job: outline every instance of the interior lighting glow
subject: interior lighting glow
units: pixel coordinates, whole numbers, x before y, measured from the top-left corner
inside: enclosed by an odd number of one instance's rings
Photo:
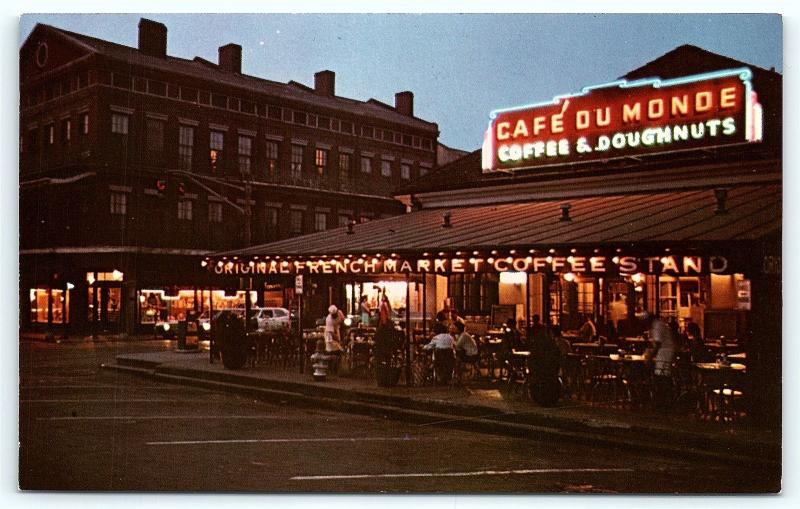
[[[524,272],[501,272],[499,277],[501,285],[502,284],[522,285],[526,283],[527,279],[527,274]]]

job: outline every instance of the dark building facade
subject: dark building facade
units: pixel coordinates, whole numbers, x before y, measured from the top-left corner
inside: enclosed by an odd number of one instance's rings
[[[212,292],[197,270],[197,263],[209,252],[276,240],[403,213],[405,207],[392,197],[392,189],[426,174],[436,164],[438,125],[415,117],[412,92],[397,92],[394,106],[372,99],[364,102],[337,96],[333,71],[316,72],[312,88],[296,82],[280,83],[241,74],[242,49],[234,43],[219,48],[219,62],[168,56],[166,26],[142,18],[137,49],[38,24],[20,49],[20,314],[22,329],[52,327],[84,332],[151,330],[156,321],[176,318],[190,310],[203,311],[216,299],[219,307],[239,305],[241,293]],[[259,290],[254,297],[259,304],[287,305],[292,295]]]

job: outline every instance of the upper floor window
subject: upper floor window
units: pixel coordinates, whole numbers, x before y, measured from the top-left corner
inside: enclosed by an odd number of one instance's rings
[[[221,203],[215,202],[209,202],[208,206],[209,222],[216,223],[222,223],[223,219],[223,208]]]
[[[411,178],[411,166],[407,164],[401,164],[401,168],[400,177],[403,179],[407,180]]]
[[[79,127],[81,135],[87,135],[89,132],[89,116],[88,112],[84,112],[79,115]]]
[[[215,173],[222,168],[222,160],[224,145],[224,133],[219,131],[212,131],[210,133],[210,168],[212,173]]]
[[[372,159],[368,157],[364,156],[362,156],[361,161],[361,172],[364,173],[368,174],[372,173]]]
[[[387,177],[391,177],[392,175],[391,162],[386,160],[382,160],[381,163],[381,172],[382,176]]]
[[[52,146],[55,142],[55,126],[52,124],[50,124],[46,126],[47,138],[47,144]]]
[[[351,154],[347,153],[339,153],[339,177],[340,181],[344,181],[348,179],[350,171],[351,163]]]
[[[425,167],[420,167],[419,170],[419,176],[421,177],[426,175],[429,173],[429,169]]]
[[[328,162],[328,150],[319,148],[317,148],[316,151],[315,164],[318,175],[322,176],[326,173]]]
[[[129,131],[129,116],[125,114],[117,113],[112,113],[112,117],[111,132],[116,134],[127,135]]]
[[[194,139],[194,128],[190,126],[181,125],[179,129],[179,168],[183,170],[191,170],[192,168],[193,145]]]
[[[291,178],[295,180],[299,180],[302,176],[302,171],[303,157],[304,147],[300,145],[292,145],[291,152],[291,164],[290,168],[291,172]]]
[[[279,146],[278,142],[268,140],[266,143],[266,152],[267,168],[268,176],[272,177],[276,176],[278,164]]]
[[[323,212],[315,212],[315,231],[323,231],[327,229],[327,214]]]
[[[63,119],[61,126],[61,139],[64,144],[71,142],[71,119]]]
[[[35,152],[39,149],[38,142],[38,130],[34,128],[29,130],[27,136],[27,145],[26,150],[30,152]]]
[[[290,227],[290,234],[297,235],[302,234],[303,230],[303,211],[299,210],[290,210],[290,219],[289,223]]]
[[[267,206],[265,209],[265,234],[266,238],[271,239],[275,238],[277,235],[278,228],[279,208],[271,206]]]
[[[193,202],[190,200],[179,200],[178,203],[177,215],[179,220],[192,220],[192,214]]]
[[[248,136],[239,136],[238,151],[239,170],[243,174],[249,174],[251,170],[252,144],[252,138]]]
[[[146,128],[147,126],[145,137],[146,149],[149,156],[154,157],[159,157],[162,155],[164,146],[164,121],[152,118],[148,118],[146,121]]]
[[[114,215],[125,215],[127,211],[127,195],[124,193],[112,192],[110,195],[110,213]]]
[[[339,214],[338,217],[338,226],[340,227],[347,226],[349,223],[351,219],[349,215],[343,214]]]

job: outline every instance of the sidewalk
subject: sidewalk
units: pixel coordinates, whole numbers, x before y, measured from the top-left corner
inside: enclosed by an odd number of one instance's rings
[[[670,454],[697,455],[727,461],[757,462],[772,466],[779,465],[781,460],[781,433],[756,429],[745,421],[732,424],[698,420],[689,416],[667,415],[641,410],[627,410],[591,405],[585,402],[565,401],[555,408],[544,408],[486,382],[469,383],[465,386],[443,387],[378,387],[373,380],[332,375],[324,382],[315,382],[310,374],[300,374],[299,369],[260,365],[233,371],[225,369],[219,361],[210,365],[208,352],[189,353],[173,351],[119,355],[115,365],[102,367],[151,377],[168,382],[196,385],[257,395],[264,398],[357,413],[366,413],[411,421],[426,425],[446,426],[495,433],[547,437],[626,448],[633,447]]]
[[[152,334],[138,334],[134,335],[118,334],[99,334],[94,337],[86,334],[70,334],[66,337],[62,337],[62,332],[55,332],[49,339],[46,333],[34,332],[20,332],[19,337],[21,342],[38,342],[61,343],[90,342],[140,341],[165,341],[165,340]]]

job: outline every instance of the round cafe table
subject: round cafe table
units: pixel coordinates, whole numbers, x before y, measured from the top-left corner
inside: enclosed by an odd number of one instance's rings
[[[746,371],[746,365],[739,363],[726,364],[714,362],[715,363],[694,363],[698,376],[698,386],[703,399],[703,406],[701,411],[705,414],[722,421],[735,416],[734,406],[736,399],[742,395],[740,388],[741,377]]]

